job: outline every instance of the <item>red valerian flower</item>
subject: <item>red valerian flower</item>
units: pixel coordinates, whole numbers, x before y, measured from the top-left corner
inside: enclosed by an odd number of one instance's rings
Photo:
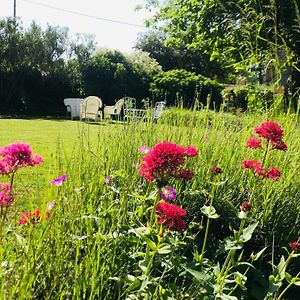
[[[263,176],[266,178],[272,179],[276,181],[278,181],[280,179],[281,173],[279,169],[274,167],[272,167],[272,168],[266,171],[265,172]]]
[[[190,170],[189,169],[185,169],[181,171],[178,177],[185,180],[190,180],[194,177],[194,173]]]
[[[241,165],[242,168],[245,168],[252,169],[256,174],[263,175],[264,172],[262,168],[262,163],[258,161],[254,160],[244,160]]]
[[[252,137],[246,141],[246,145],[247,147],[256,149],[257,148],[261,148],[262,144],[262,140],[256,138],[256,137]]]
[[[255,132],[260,136],[267,139],[268,140],[277,142],[282,140],[284,134],[283,130],[280,125],[276,122],[272,121],[265,121],[267,122],[263,122],[262,124],[255,128]]]
[[[285,142],[281,141],[271,141],[272,149],[275,149],[285,151],[287,150],[287,146]]]
[[[39,222],[43,219],[41,219],[41,214],[39,209],[35,210],[30,212],[29,211],[21,213],[21,218],[19,219],[18,224],[22,225],[23,224],[34,224]],[[50,213],[47,209],[45,217],[43,220],[48,220],[50,216]]]
[[[185,152],[186,156],[190,157],[194,157],[198,155],[198,148],[197,150],[194,146],[190,145],[185,148]]]
[[[215,175],[220,174],[224,171],[220,168],[221,167],[215,166],[211,169],[211,173]]]
[[[156,209],[157,214],[159,215],[158,224],[163,224],[167,226],[169,230],[176,231],[182,231],[186,229],[186,223],[183,219],[187,214],[186,210],[176,205],[166,202],[162,201],[157,204]]]
[[[246,212],[249,210],[252,205],[250,202],[246,201],[242,203],[241,202],[240,209],[241,211]]]
[[[34,166],[43,162],[45,160],[40,156],[32,153],[32,148],[27,144],[19,143],[15,143],[10,145],[0,148],[0,157],[3,157],[0,160],[0,174],[9,174],[14,172],[18,169],[22,167],[30,166]]]
[[[0,207],[2,207],[11,206],[13,202],[13,197],[11,189],[11,185],[7,183],[0,183]]]
[[[152,181],[156,180],[161,181],[166,181],[169,177],[189,179],[193,178],[193,173],[189,170],[183,169],[186,157],[192,157],[198,154],[197,149],[191,146],[184,147],[172,142],[161,142],[154,146],[147,154],[143,156],[141,165],[140,174],[148,181]]]
[[[300,248],[300,242],[296,241],[292,242],[290,242],[289,245],[293,252],[294,251],[298,251]]]

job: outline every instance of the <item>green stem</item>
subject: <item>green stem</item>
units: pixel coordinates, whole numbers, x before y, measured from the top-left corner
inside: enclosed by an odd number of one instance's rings
[[[267,158],[267,155],[269,151],[269,147],[270,143],[268,140],[264,155],[262,163],[262,169],[264,166],[265,162]]]
[[[231,264],[231,259],[235,256],[236,250],[237,249],[233,249],[231,250],[230,250],[226,258],[220,273],[218,277],[221,278],[220,286],[218,290],[218,293],[222,291],[226,277],[230,268]],[[243,218],[241,221],[238,233],[236,237],[236,240],[239,241],[243,229],[246,221],[246,218]]]
[[[202,247],[200,258],[200,265],[202,265],[204,254],[208,237],[209,228],[210,222],[210,218],[207,219],[207,220],[205,232],[204,238],[203,242]],[[215,190],[216,189],[214,185],[210,196],[210,201],[209,212],[211,212],[212,207],[214,198]]]
[[[155,199],[153,208],[151,213],[149,226],[150,230],[151,233],[152,229],[155,219],[156,208],[157,204],[160,200],[160,189],[158,189],[157,194]],[[150,271],[153,261],[155,253],[151,254],[150,253],[150,247],[147,243],[146,250],[145,258],[148,262],[149,260],[146,273],[147,276],[150,272]],[[159,233],[158,235],[158,240],[160,240]]]
[[[277,300],[280,300],[282,297],[286,292],[294,283],[298,278],[300,275],[300,270],[298,273],[291,281],[281,293],[278,297]]]

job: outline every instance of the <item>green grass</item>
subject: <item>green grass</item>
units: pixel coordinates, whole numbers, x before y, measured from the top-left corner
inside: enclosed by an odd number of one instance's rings
[[[300,155],[299,124],[296,116],[234,115],[207,111],[195,112],[174,109],[167,112],[159,124],[140,123],[86,124],[78,121],[48,120],[0,119],[0,145],[5,145],[18,141],[30,144],[34,152],[45,157],[45,163],[35,167],[21,170],[16,175],[16,200],[6,219],[1,220],[0,235],[2,246],[0,250],[0,282],[1,286],[0,299],[126,299],[123,278],[135,271],[136,254],[144,248],[142,242],[128,233],[130,229],[143,226],[147,220],[150,203],[147,195],[155,186],[146,184],[133,164],[142,158],[137,149],[141,146],[152,146],[158,142],[168,140],[184,145],[192,144],[199,149],[199,155],[190,163],[197,176],[186,185],[173,182],[179,193],[178,202],[189,211],[189,220],[199,224],[203,217],[199,209],[207,202],[210,191],[211,166],[218,165],[224,168],[219,180],[224,182],[215,192],[214,205],[221,216],[212,226],[211,247],[229,232],[229,223],[236,224],[234,211],[242,201],[250,199],[253,203],[252,218],[261,221],[252,249],[260,249],[266,244],[270,245],[274,235],[276,243],[276,257],[290,240],[298,238],[300,227],[299,199],[300,173],[299,159]],[[261,154],[244,146],[246,140],[252,135],[254,127],[269,119],[278,121],[284,129],[288,152],[271,152],[267,164],[281,168],[282,176],[280,181],[258,181],[248,172],[239,168],[243,159],[261,159]],[[53,199],[57,201],[53,214],[48,222],[26,226],[18,226],[17,221],[21,211],[38,208],[44,209],[47,203]],[[68,174],[68,179],[61,188],[51,186],[48,181],[62,174]],[[188,288],[182,280],[176,278],[174,282],[182,293]],[[103,180],[106,175],[113,175],[113,186],[104,185]],[[197,240],[193,247],[201,247]]]

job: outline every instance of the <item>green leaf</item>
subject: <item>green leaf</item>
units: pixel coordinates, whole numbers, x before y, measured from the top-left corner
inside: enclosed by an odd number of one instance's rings
[[[183,269],[184,269],[194,277],[197,281],[202,282],[208,280],[209,276],[209,272],[208,274],[207,270],[203,270],[199,271],[192,269],[184,265],[182,265]]]
[[[216,298],[218,299],[225,300],[238,300],[238,298],[234,296],[228,295],[221,293],[222,294],[218,294]]]
[[[299,286],[300,286],[300,280],[293,282],[294,285]]]
[[[215,219],[219,218],[219,216],[216,212],[216,209],[212,206],[207,206],[205,205],[201,208],[201,212],[209,218]]]
[[[254,223],[250,225],[244,229],[242,234],[240,238],[240,242],[241,241],[244,243],[250,240],[254,231],[258,224],[258,222],[256,223]]]
[[[293,278],[288,272],[285,272],[285,279],[289,282],[291,282]]]
[[[129,285],[128,289],[127,287],[124,293],[125,293],[125,294],[133,290],[136,290],[139,286],[140,288],[141,283],[139,279],[137,278]]]
[[[26,239],[20,235],[14,232],[16,239],[17,242],[20,247],[24,249],[25,253],[28,253],[28,245]]]
[[[280,262],[279,262],[278,266],[276,266],[273,272],[273,274],[277,280],[277,281],[281,281],[285,278],[286,262],[284,256],[281,256]]]
[[[256,254],[252,253],[250,256],[251,259],[255,261],[259,259],[259,258],[264,252],[268,247],[265,247],[257,253]]]
[[[269,281],[269,286],[268,293],[271,295],[277,291],[278,291],[280,287],[282,284],[281,282],[277,283],[273,282],[274,281]]]
[[[138,264],[139,264],[139,266],[143,273],[146,273],[148,268],[148,260],[140,260]]]
[[[227,238],[225,241],[225,248],[226,252],[228,250],[237,250],[242,248],[242,244],[241,244],[236,240],[232,238]]]
[[[159,246],[159,247],[157,251],[157,253],[163,255],[168,254],[172,252],[172,248],[169,244],[165,243],[164,243],[160,245]]]

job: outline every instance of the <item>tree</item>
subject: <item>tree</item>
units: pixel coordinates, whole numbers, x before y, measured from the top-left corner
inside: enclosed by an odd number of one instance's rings
[[[167,0],[160,5],[157,13],[153,19],[148,22],[150,26],[167,33],[167,44],[177,47],[184,47],[188,49],[195,49],[208,56],[210,61],[218,61],[226,70],[230,80],[230,74],[242,74],[259,82],[259,75],[271,64],[280,71],[293,65],[295,57],[299,56],[299,31],[300,25],[299,9],[296,0],[238,0],[234,1],[220,0]],[[149,0],[147,6],[157,5],[157,1]],[[285,53],[282,60],[282,53]],[[276,73],[280,75],[281,71]]]
[[[134,97],[140,100],[145,97],[149,96],[149,89],[151,78],[155,74],[161,70],[158,64],[145,53],[138,53],[127,56],[116,50],[98,49],[91,58],[87,60],[85,64],[80,67],[80,71],[82,75],[85,95],[96,95],[103,99],[105,104],[114,104],[114,101],[126,95]]]
[[[34,91],[28,88],[28,79],[32,77],[36,84],[43,81],[44,77],[54,72],[62,71],[64,67],[64,61],[63,56],[65,52],[67,43],[67,29],[63,28],[49,26],[44,32],[34,22],[26,31],[18,20],[12,19],[1,19],[0,24],[0,90],[1,112],[15,112],[23,108],[26,103],[27,107],[33,98],[29,95]]]
[[[196,49],[190,49],[181,45],[180,47],[176,46],[169,46],[166,44],[167,40],[167,35],[160,31],[150,31],[150,32],[139,36],[137,40],[135,48],[142,51],[149,53],[150,57],[154,58],[162,67],[164,71],[175,69],[182,69],[204,75],[205,76],[215,78],[213,77],[224,78],[224,72],[220,65],[215,61],[210,61],[209,56]]]

